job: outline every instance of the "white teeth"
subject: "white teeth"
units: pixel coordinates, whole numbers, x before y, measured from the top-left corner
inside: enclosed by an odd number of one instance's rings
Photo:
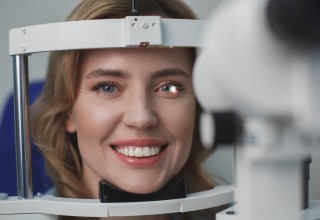
[[[126,147],[119,147],[116,149],[118,153],[122,154],[126,156],[135,157],[148,157],[156,155],[160,153],[160,147],[147,147],[149,146],[141,147],[128,146]]]
[[[135,154],[134,156],[137,157],[143,157],[143,152],[141,148],[135,148],[135,152],[134,150]]]
[[[151,152],[150,153],[152,156],[156,154],[155,149],[156,148],[151,148]]]
[[[129,151],[129,156],[135,156],[135,150],[132,148],[130,148]]]
[[[144,147],[143,150],[143,156],[147,157],[151,155],[151,151],[149,147]]]
[[[121,153],[125,155],[126,156],[130,155],[129,154],[129,152],[128,148],[124,148],[123,151],[123,153],[121,152],[122,151],[118,149],[118,152]]]

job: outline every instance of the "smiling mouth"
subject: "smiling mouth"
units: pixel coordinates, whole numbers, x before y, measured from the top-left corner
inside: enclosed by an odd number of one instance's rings
[[[113,145],[111,146],[113,150],[114,150],[120,154],[130,157],[150,157],[155,156],[161,153],[168,145],[166,143],[165,145],[157,146],[117,146]]]

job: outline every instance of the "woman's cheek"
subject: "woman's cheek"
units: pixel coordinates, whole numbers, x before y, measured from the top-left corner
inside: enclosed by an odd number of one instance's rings
[[[187,146],[191,145],[195,123],[195,100],[192,96],[188,99],[182,101],[184,102],[178,102],[174,104],[162,105],[162,110],[160,110],[161,114],[161,123],[165,125],[166,129],[173,135],[177,142],[181,143],[181,145]]]
[[[80,129],[89,133],[97,134],[101,133],[106,135],[112,131],[121,114],[121,108],[114,104],[108,104],[107,102],[103,103],[99,102],[83,102],[76,107],[76,116],[78,124],[78,130]]]

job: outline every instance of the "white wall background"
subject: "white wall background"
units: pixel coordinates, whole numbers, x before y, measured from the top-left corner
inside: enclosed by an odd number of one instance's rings
[[[22,0],[1,0],[0,3],[0,92],[0,116],[6,99],[12,90],[12,64],[11,59],[8,54],[8,33],[10,29],[19,27],[45,23],[58,22],[64,21],[69,13],[81,0],[30,0],[26,1]],[[215,154],[214,154],[206,164],[209,169],[214,171],[217,175],[221,176],[231,183],[233,182],[233,153],[231,148],[222,148]],[[35,81],[44,78],[47,62],[47,55],[46,53],[32,55],[29,60],[30,77],[30,81]],[[220,0],[183,0],[191,5],[200,18],[206,18],[211,9],[215,7]],[[318,161],[312,163],[311,174],[316,177],[311,180],[311,194],[313,198],[320,198],[319,188],[320,184],[319,166],[320,160],[320,153],[318,152],[313,153]]]

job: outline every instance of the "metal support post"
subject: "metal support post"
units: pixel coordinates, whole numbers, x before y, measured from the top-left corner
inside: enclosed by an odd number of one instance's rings
[[[21,199],[28,199],[33,197],[32,186],[32,177],[31,154],[31,148],[30,125],[29,96],[28,64],[28,55],[13,55],[14,90],[14,94],[15,126],[15,133],[16,155],[17,173],[17,177],[18,197]]]

